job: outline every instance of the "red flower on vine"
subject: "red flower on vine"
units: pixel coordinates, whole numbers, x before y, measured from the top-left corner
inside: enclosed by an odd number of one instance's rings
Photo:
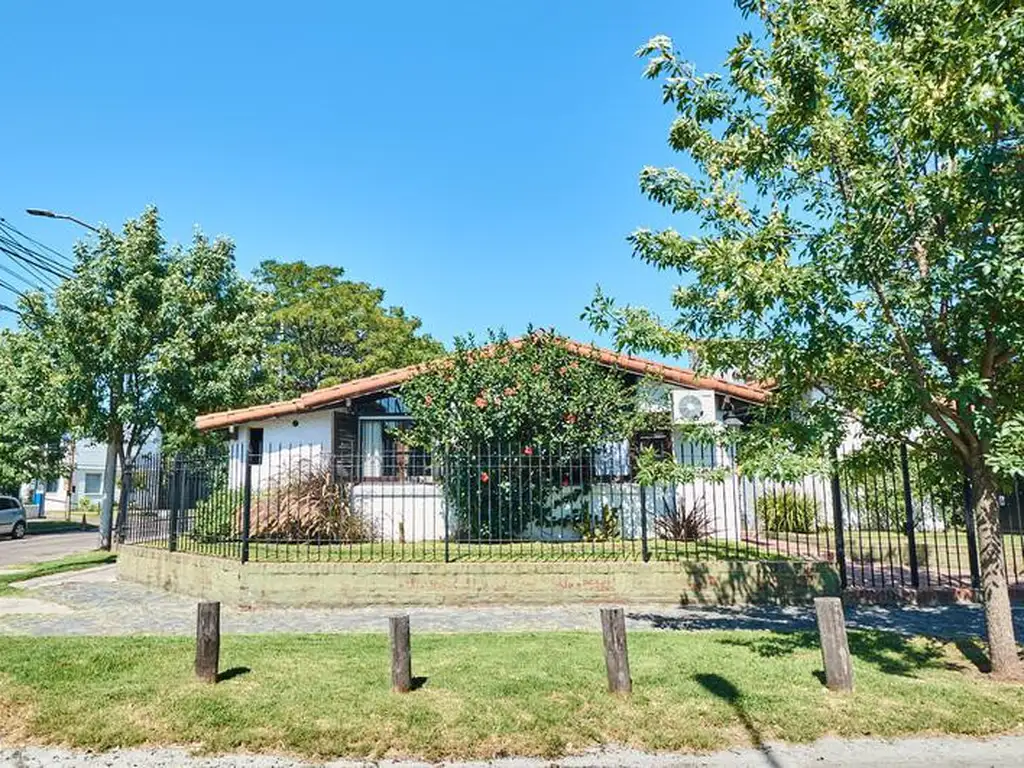
[[[534,452],[532,448],[533,447],[528,446],[523,449],[523,454],[527,456],[532,456]]]
[[[431,406],[433,402],[433,397],[430,395],[426,395],[424,399],[424,402],[426,406]]]
[[[566,487],[570,485],[570,480],[568,476],[563,476],[561,486]]]
[[[483,471],[480,475],[480,479],[482,483],[488,483],[489,481],[489,473],[485,471]]]
[[[569,424],[574,424],[577,420],[577,416],[572,413],[567,413],[564,418],[565,422]]]
[[[487,402],[486,398],[482,396],[478,396],[474,401],[475,405],[479,408],[483,409],[487,406]]]
[[[506,387],[503,392],[504,395],[509,397],[514,395],[517,393],[517,389],[514,387]]]

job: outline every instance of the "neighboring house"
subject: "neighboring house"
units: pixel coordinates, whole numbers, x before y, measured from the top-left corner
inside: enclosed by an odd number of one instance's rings
[[[85,502],[97,506],[102,504],[107,444],[85,439],[74,441],[69,445],[66,460],[69,471],[66,476],[44,483],[40,482],[23,485],[21,491],[22,498],[34,504],[36,495],[45,484],[45,512],[49,515],[66,512],[70,501],[70,510],[76,510]],[[158,434],[143,447],[142,455],[158,453],[160,448],[160,438]]]
[[[244,474],[243,456],[247,450],[257,468],[253,482],[258,492],[303,463],[330,467],[335,478],[352,484],[352,499],[378,519],[391,520],[385,526],[407,538],[431,538],[443,526],[444,504],[432,477],[431,457],[422,450],[401,444],[401,429],[411,422],[397,393],[401,385],[420,372],[421,366],[409,366],[310,392],[295,399],[200,416],[195,423],[201,431],[227,430],[232,448],[231,485],[238,487]],[[633,440],[596,447],[591,473],[597,479],[591,500],[595,513],[614,496],[618,505],[627,496],[635,506],[690,506],[715,494],[720,499],[713,505],[714,528],[723,534],[735,529],[748,511],[739,512],[741,493],[722,493],[720,484],[693,482],[677,488],[673,497],[646,498],[633,481],[632,457],[638,447],[651,446],[682,463],[725,468],[733,464],[729,451],[721,446],[692,445],[681,437],[679,429],[668,429],[634,436]],[[568,347],[619,371],[641,387],[643,408],[672,413],[671,423],[726,423],[765,401],[768,393],[759,387],[715,377],[697,376],[694,371],[568,341]],[[623,509],[623,526],[628,530],[638,518],[638,510]],[[637,492],[626,495],[621,491],[632,483]],[[567,532],[559,531],[551,534],[561,538]]]

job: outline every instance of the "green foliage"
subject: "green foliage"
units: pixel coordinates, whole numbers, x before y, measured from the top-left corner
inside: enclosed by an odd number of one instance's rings
[[[998,478],[1024,466],[1024,174],[1021,169],[1024,123],[1024,4],[983,0],[736,0],[741,11],[756,20],[727,55],[725,71],[699,75],[664,35],[653,38],[637,52],[647,60],[645,76],[662,81],[663,100],[677,111],[668,143],[684,156],[684,168],[644,168],[639,179],[643,194],[674,212],[696,217],[694,232],[636,230],[630,238],[637,258],[679,276],[671,300],[676,315],[666,322],[644,308],[620,307],[600,292],[586,312],[597,330],[612,330],[621,347],[676,355],[693,349],[709,371],[734,370],[756,381],[772,381],[777,412],[813,425],[827,447],[836,447],[853,419],[866,440],[910,438],[934,449],[937,462],[953,456],[972,478],[993,670],[1009,676],[1019,673],[999,545]]]
[[[251,399],[257,402],[289,398],[325,386],[436,358],[444,351],[440,343],[420,331],[421,322],[418,318],[406,315],[402,307],[384,307],[384,291],[368,284],[343,279],[344,269],[331,266],[312,266],[302,262],[263,261],[253,277],[270,301],[269,335],[262,367],[267,378]]]
[[[443,480],[452,535],[456,538],[470,540],[506,541],[535,536],[538,529],[558,530],[578,526],[592,527],[588,478],[582,470],[579,454],[560,452],[530,445],[513,449],[496,445],[475,450],[454,452],[446,456]]]
[[[775,533],[783,532],[792,533],[812,533],[819,529],[819,504],[812,498],[794,489],[774,490],[765,489],[755,500],[755,513],[758,529]]]
[[[59,389],[56,373],[40,339],[23,331],[0,330],[0,428],[0,487],[17,490],[22,483],[34,479],[54,479],[62,473],[68,423],[66,404]]]
[[[662,206],[699,218],[699,232],[637,230],[631,238],[637,258],[680,276],[672,300],[678,314],[666,322],[640,307],[619,307],[600,292],[587,312],[597,329],[611,329],[626,348],[676,354],[695,349],[708,370],[737,370],[754,380],[772,380],[778,412],[801,419],[820,441],[838,443],[848,415],[859,421],[867,438],[918,435],[941,456],[950,454],[971,471],[1009,473],[1024,468],[1024,177],[1019,168],[1024,129],[1024,5],[980,0],[883,1],[874,3],[738,0],[742,11],[758,20],[728,54],[724,71],[701,75],[677,53],[669,37],[655,37],[637,53],[647,59],[646,77],[662,79],[664,100],[678,112],[668,138],[691,170],[644,168],[639,179],[644,193]]]
[[[127,221],[119,235],[104,228],[95,240],[77,243],[74,277],[59,286],[51,302],[37,295],[24,305],[26,329],[54,368],[67,405],[71,427],[77,435],[118,445],[121,462],[133,458],[158,427],[163,430],[165,444],[173,447],[192,438],[195,414],[239,403],[251,384],[263,332],[260,323],[261,302],[252,286],[238,276],[234,264],[234,245],[225,239],[209,240],[197,231],[189,247],[166,246],[156,210],[148,207],[139,218]]]
[[[83,496],[78,499],[76,506],[76,511],[82,514],[90,516],[95,515],[99,510],[99,505],[86,497]]]
[[[401,395],[406,408],[416,421],[405,435],[410,442],[425,448],[463,448],[500,442],[570,451],[593,447],[603,442],[631,437],[637,417],[634,389],[620,373],[602,366],[584,350],[577,351],[568,340],[549,332],[532,332],[519,340],[509,340],[506,335],[492,333],[488,346],[477,348],[472,337],[457,340],[455,353],[425,366],[425,371],[402,386]]]
[[[474,539],[502,540],[520,537],[534,527],[593,526],[581,462],[591,449],[603,442],[631,437],[638,420],[634,389],[620,373],[602,366],[566,339],[549,332],[532,332],[518,341],[492,332],[489,345],[477,348],[472,338],[457,340],[455,353],[425,366],[424,372],[402,386],[401,397],[414,422],[403,439],[449,458],[444,474],[445,489],[457,535]]]
[[[580,536],[583,541],[592,542],[606,542],[618,539],[621,535],[620,510],[604,503],[601,509],[600,517],[591,518],[588,511],[587,518],[576,523],[574,529]]]
[[[196,540],[202,542],[227,542],[239,540],[240,535],[240,512],[243,501],[243,493],[241,489],[222,489],[197,503],[192,513],[195,522],[189,534]]]

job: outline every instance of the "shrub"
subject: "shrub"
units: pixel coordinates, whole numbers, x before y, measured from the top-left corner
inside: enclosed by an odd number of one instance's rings
[[[237,490],[221,491],[197,504],[194,510],[194,524],[192,530],[193,537],[200,541],[211,542],[234,540],[240,536],[240,525],[243,491]]]
[[[250,538],[295,541],[306,541],[316,539],[345,543],[367,541],[373,538],[373,529],[370,521],[352,510],[351,499],[344,485],[336,482],[328,462],[308,462],[299,467],[298,471],[253,500],[250,517]]]
[[[620,512],[618,508],[614,508],[607,504],[603,504],[600,517],[596,519],[590,515],[573,526],[583,541],[594,542],[605,542],[614,540],[620,537],[621,533],[620,518]]]
[[[661,538],[674,541],[696,541],[710,536],[711,530],[711,523],[705,499],[700,499],[688,508],[684,505],[678,505],[658,515],[654,522],[655,534]]]
[[[349,495],[345,486],[335,481],[329,464],[321,462],[304,462],[287,477],[278,479],[269,489],[253,494],[250,507],[250,539],[295,542],[318,540],[345,543],[367,541],[374,536],[371,522],[352,510]],[[196,505],[194,512],[193,538],[207,542],[237,540],[241,535],[244,499],[241,488],[220,492]]]
[[[77,502],[76,511],[86,515],[91,515],[98,514],[100,508],[98,503],[94,502],[87,498],[81,497]]]
[[[755,500],[755,513],[760,529],[771,532],[811,533],[818,529],[817,525],[819,510],[817,501],[796,490],[788,489],[782,491],[766,493]]]

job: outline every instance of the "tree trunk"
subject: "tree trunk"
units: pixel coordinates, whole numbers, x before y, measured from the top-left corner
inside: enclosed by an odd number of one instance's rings
[[[99,536],[99,549],[111,550],[113,513],[117,469],[122,439],[122,431],[116,427],[112,427],[108,432],[103,483],[103,495],[100,513]]]
[[[992,672],[995,676],[1009,678],[1020,678],[1022,671],[1015,638],[1003,554],[999,515],[998,484],[992,472],[979,460],[971,472],[974,497],[974,521],[976,525],[983,597],[984,601],[986,628]]]

